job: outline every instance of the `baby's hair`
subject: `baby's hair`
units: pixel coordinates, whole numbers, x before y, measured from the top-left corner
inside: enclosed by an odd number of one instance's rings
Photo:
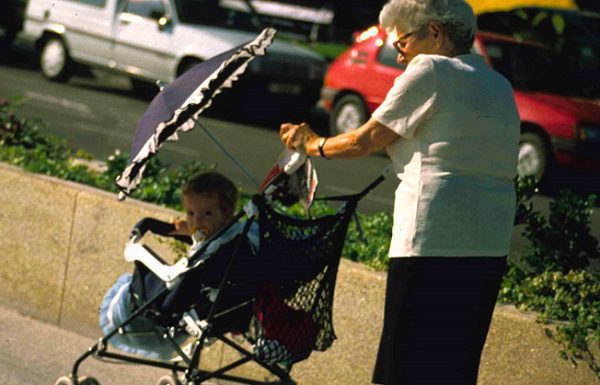
[[[218,197],[220,209],[227,215],[232,215],[235,211],[238,198],[238,191],[234,184],[227,178],[220,173],[210,171],[212,172],[203,172],[195,174],[182,186],[182,196],[193,194],[206,194]]]

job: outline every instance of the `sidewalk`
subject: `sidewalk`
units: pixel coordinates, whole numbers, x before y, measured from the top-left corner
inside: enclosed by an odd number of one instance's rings
[[[0,384],[4,385],[39,384],[53,384],[58,378],[69,374],[76,359],[96,342],[94,338],[85,337],[50,324],[27,317],[12,309],[0,306]],[[159,378],[170,373],[166,370],[135,365],[109,364],[93,359],[88,359],[82,365],[79,372],[79,376],[92,376],[99,380],[101,385],[119,385],[125,383],[129,385],[143,385],[156,384]],[[211,380],[202,385],[235,385],[236,383],[219,380]]]

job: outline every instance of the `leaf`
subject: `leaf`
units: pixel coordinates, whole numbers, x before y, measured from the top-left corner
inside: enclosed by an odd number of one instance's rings
[[[540,12],[533,18],[532,22],[532,26],[537,26],[544,20],[548,17],[548,13],[546,12]]]
[[[566,24],[565,20],[563,16],[558,14],[554,14],[552,17],[552,23],[555,30],[558,34],[562,35],[564,32],[566,25]]]

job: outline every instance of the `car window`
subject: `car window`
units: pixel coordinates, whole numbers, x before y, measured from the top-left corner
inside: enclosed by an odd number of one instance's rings
[[[542,46],[493,41],[485,43],[485,48],[493,68],[502,74],[512,83],[514,88],[523,90],[549,92],[564,95],[592,98],[600,98],[600,80],[598,76],[598,52],[592,50],[580,54],[589,56],[586,62],[570,60],[561,53],[549,48]]]
[[[77,2],[91,5],[99,7],[104,7],[106,4],[106,0],[74,0]]]
[[[128,0],[123,11],[133,14],[148,18],[158,19],[165,15],[165,9],[162,0]]]
[[[539,8],[520,8],[510,11],[485,13],[478,16],[478,30],[494,32],[511,35],[521,39],[527,39],[539,41],[549,45],[585,42],[600,41],[600,16],[595,14],[575,11]]]
[[[244,15],[233,12],[225,8],[220,6],[218,0],[176,0],[175,4],[178,16],[182,23],[206,25],[211,25],[223,27],[236,25],[237,29],[255,31],[257,30],[249,14]]]
[[[250,2],[254,9],[252,10],[244,0],[175,0],[175,5],[180,22],[189,24],[210,25],[225,28],[255,32],[260,30],[265,26],[271,26],[276,28],[280,34],[290,36],[300,40],[315,39],[319,36],[330,32],[333,19],[333,13],[327,9],[304,7],[292,2],[280,2],[257,0]]]
[[[392,47],[392,42],[388,39],[383,45],[380,50],[377,57],[378,62],[386,66],[404,69],[407,67],[397,63],[397,58],[398,54],[396,50]]]

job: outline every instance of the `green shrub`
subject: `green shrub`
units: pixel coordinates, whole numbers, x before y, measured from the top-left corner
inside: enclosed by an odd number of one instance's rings
[[[180,200],[181,188],[187,179],[196,172],[211,170],[214,166],[205,164],[201,162],[194,162],[174,168],[164,163],[158,158],[154,157],[147,163],[142,180],[138,188],[132,193],[132,197],[138,199],[178,210],[182,209]],[[107,166],[107,170],[101,175],[98,187],[105,188],[116,192],[117,188],[114,181],[128,163],[129,157],[127,154],[123,154],[119,151],[115,151],[113,155],[109,156],[106,162]]]
[[[10,101],[4,100],[0,101],[0,161],[19,166],[31,172],[50,175],[63,179],[85,184],[113,192],[118,191],[115,181],[116,176],[122,171],[128,162],[129,156],[118,151],[107,158],[105,171],[99,171],[91,169],[84,164],[72,162],[76,159],[92,160],[92,156],[88,153],[81,151],[74,152],[65,141],[52,136],[40,134],[40,129],[44,127],[40,121],[32,119],[18,118],[17,113],[22,101],[19,97]],[[133,193],[132,197],[175,209],[181,209],[180,198],[180,189],[186,179],[192,174],[199,171],[213,168],[200,162],[195,162],[176,168],[172,168],[162,162],[157,158],[153,158],[148,162],[143,179],[138,189]]]
[[[344,257],[354,261],[360,262],[373,268],[382,271],[387,270],[388,264],[388,252],[392,231],[392,215],[383,211],[372,215],[365,215],[359,214],[351,224],[349,228],[343,252]]]
[[[594,356],[590,350],[590,346],[600,347],[600,271],[588,269],[591,259],[600,258],[597,239],[591,235],[589,226],[596,196],[592,195],[587,197],[580,197],[569,191],[562,191],[556,199],[550,202],[548,218],[535,211],[529,199],[535,194],[538,188],[532,179],[518,180],[519,204],[517,212],[517,223],[525,226],[524,235],[530,242],[530,246],[518,261],[511,260],[500,291],[499,301],[515,304],[518,309],[536,311],[540,322],[553,324],[547,328],[547,334],[562,346],[561,355],[574,363],[582,359],[600,379],[600,370]]]

